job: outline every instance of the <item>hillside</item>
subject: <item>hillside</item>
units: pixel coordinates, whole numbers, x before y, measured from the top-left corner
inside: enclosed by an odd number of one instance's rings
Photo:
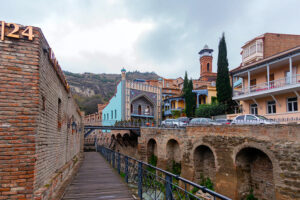
[[[81,110],[85,111],[87,115],[91,113],[97,112],[97,104],[104,103],[108,101],[114,95],[116,88],[117,84],[121,79],[121,74],[101,74],[85,73],[81,74],[64,71],[65,76],[69,84],[74,97],[78,104]],[[147,72],[143,73],[141,72],[136,71],[132,72],[127,72],[126,76],[128,80],[141,79],[149,80],[152,79],[157,79],[160,77],[156,73],[152,72]]]

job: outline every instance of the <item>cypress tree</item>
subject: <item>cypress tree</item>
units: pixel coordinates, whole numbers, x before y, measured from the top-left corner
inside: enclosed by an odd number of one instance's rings
[[[189,101],[188,99],[189,103],[189,116],[187,117],[191,117],[194,116],[196,107],[196,94],[192,92],[193,88],[193,83],[192,79],[190,79],[188,85]]]
[[[183,92],[184,96],[185,96],[187,88],[188,88],[188,78],[187,71],[185,71],[184,83],[183,88]]]
[[[220,38],[217,66],[218,66],[217,73],[216,87],[217,93],[217,99],[219,103],[227,104],[229,103],[230,104],[232,100],[232,91],[230,83],[229,75],[228,62],[227,55],[227,51],[225,37],[224,32],[221,39]]]

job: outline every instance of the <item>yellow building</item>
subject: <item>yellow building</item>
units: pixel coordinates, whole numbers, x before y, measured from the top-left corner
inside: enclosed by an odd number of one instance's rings
[[[262,115],[268,118],[276,120],[283,123],[300,121],[299,103],[300,97],[300,36],[281,34],[277,34],[274,40],[274,34],[269,33],[258,37],[246,43],[242,50],[243,60],[241,66],[231,71],[231,75],[235,81],[238,77],[242,79],[242,86],[239,88],[235,88],[233,94],[233,100],[239,102],[242,107],[242,114],[255,114]],[[277,48],[277,52],[273,50]]]

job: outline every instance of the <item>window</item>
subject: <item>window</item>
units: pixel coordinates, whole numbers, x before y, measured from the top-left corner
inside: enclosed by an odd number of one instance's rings
[[[207,65],[207,71],[209,71],[210,64],[208,62]]]
[[[251,115],[246,115],[246,121],[252,121],[257,120],[257,118]]]
[[[274,81],[274,73],[270,74],[269,80],[272,81]]]
[[[256,115],[258,114],[257,105],[258,104],[251,104],[250,107],[250,113]]]
[[[106,117],[106,119],[109,120],[109,114],[107,112]]]
[[[274,101],[268,101],[267,104],[267,113],[270,114],[276,113],[276,102]]]
[[[58,100],[58,108],[57,115],[58,127],[57,125],[58,131],[61,131],[61,126],[62,126],[61,122],[62,124],[61,119],[61,105],[62,103],[60,97]]]
[[[111,119],[113,119],[113,110],[111,110]]]
[[[244,120],[244,115],[240,115],[242,116],[238,116],[235,120]]]
[[[141,115],[142,113],[142,109],[140,104],[138,107],[138,115]]]
[[[133,113],[133,105],[131,103],[131,113]]]
[[[145,109],[145,114],[148,115],[150,115],[150,106],[147,106],[146,111]]]
[[[250,79],[250,86],[252,86],[256,85],[256,79],[252,79],[251,81]]]
[[[46,100],[44,96],[42,96],[42,111],[45,111],[46,108],[45,103]]]
[[[292,97],[294,98],[288,98],[287,101],[287,108],[288,112],[293,112],[298,111],[298,106],[297,97]]]
[[[115,110],[115,120],[117,117],[117,110]]]
[[[106,120],[106,115],[104,113],[104,120]]]

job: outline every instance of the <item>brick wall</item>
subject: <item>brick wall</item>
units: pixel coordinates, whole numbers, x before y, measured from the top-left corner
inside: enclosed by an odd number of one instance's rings
[[[270,33],[266,33],[264,39],[264,58],[266,58],[273,55],[295,47],[300,45],[300,35],[279,34]]]
[[[39,39],[37,34],[35,41],[30,41],[22,39],[10,39],[0,40],[0,199],[32,199],[34,189],[33,185],[34,179],[34,173],[36,158],[35,151],[35,147],[39,107],[39,73],[38,69],[39,63],[38,61],[39,57]]]
[[[76,121],[79,129],[81,122],[81,117],[73,100],[71,95],[67,90],[66,84],[60,79],[63,77],[59,72],[49,61],[49,47],[40,29],[33,28],[34,39],[31,41],[22,36],[18,39],[5,37],[5,39],[0,41],[0,158],[0,199],[50,199],[61,186],[76,164],[83,145],[83,135],[67,127],[68,122]],[[13,28],[6,27],[6,33]],[[26,27],[20,26],[21,31]],[[60,103],[60,109],[57,108]]]
[[[39,49],[40,60],[39,61],[39,78],[40,82],[39,87],[39,100],[40,104],[38,130],[36,137],[36,154],[37,156],[36,169],[35,188],[37,189],[51,184],[56,176],[61,173],[63,169],[72,159],[76,160],[81,149],[82,141],[82,135],[79,131],[79,129],[82,125],[81,117],[78,111],[77,107],[71,94],[66,88],[64,84],[61,81],[55,69],[49,59],[49,54],[43,49],[49,49],[47,42],[41,32],[41,37]],[[54,192],[58,186],[56,184],[47,195],[51,196],[51,192]],[[78,125],[74,131],[72,125],[74,121]]]
[[[154,150],[158,158],[157,166],[164,169],[168,169],[170,155],[176,155],[176,160],[181,162],[181,176],[198,183],[201,181],[201,173],[204,177],[208,177],[213,181],[215,190],[218,192],[234,199],[244,199],[252,187],[254,194],[258,199],[278,199],[282,200],[291,199],[299,199],[300,159],[300,125],[262,125],[258,126],[209,126],[189,127],[185,129],[174,129],[142,128],[140,137],[138,137],[137,153],[136,158],[147,161]],[[117,142],[115,148],[122,153],[127,154],[126,145],[120,146]],[[177,145],[168,145],[169,142],[175,140],[178,144],[179,148],[169,148]],[[100,139],[105,145],[105,140]],[[128,151],[132,152],[132,146]]]

